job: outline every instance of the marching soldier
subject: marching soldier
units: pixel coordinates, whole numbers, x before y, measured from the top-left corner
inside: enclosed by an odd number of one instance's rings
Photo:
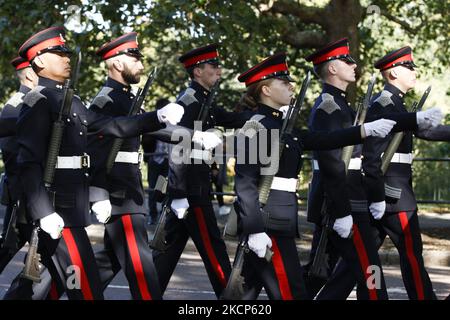
[[[5,176],[2,188],[3,192],[2,199],[2,204],[7,206],[6,209],[1,240],[2,244],[0,250],[0,272],[2,272],[6,266],[18,251],[25,243],[29,239],[23,239],[18,235],[16,235],[20,238],[19,243],[12,244],[15,248],[5,247],[3,242],[7,231],[14,208],[21,195],[21,191],[20,184],[18,180],[18,175],[17,152],[18,147],[15,135],[2,139],[2,155],[5,168]],[[20,57],[16,57],[11,62],[16,71],[17,76],[20,82],[19,91],[10,98],[5,105],[1,114],[1,118],[13,117],[18,118],[22,107],[23,97],[37,85],[37,76],[32,69],[28,61]],[[11,227],[16,226],[21,229],[24,227],[24,221],[19,221],[20,223],[15,222],[14,216]]]
[[[392,134],[383,139],[375,139],[363,147],[363,169],[365,173],[365,180],[368,190],[368,200],[371,205],[370,210],[374,213],[373,205],[379,203],[385,212],[377,221],[378,233],[377,245],[379,248],[388,234],[399,252],[402,276],[409,298],[414,300],[435,299],[431,281],[425,268],[422,253],[422,246],[421,233],[417,213],[418,209],[412,185],[412,161],[413,133],[416,137],[428,140],[450,140],[450,127],[440,125],[435,128],[420,128],[414,131],[405,131],[404,136],[384,176],[381,171],[381,156],[392,139]],[[381,71],[385,84],[383,91],[375,96],[369,111],[369,115],[383,116],[387,113],[395,113],[404,114],[407,110],[403,98],[407,92],[414,88],[416,80],[416,73],[411,48],[407,46],[389,53],[377,61],[374,66]],[[439,117],[435,118],[431,115],[424,119],[434,125],[440,122]]]
[[[114,139],[100,136],[94,136],[90,139],[89,148],[95,155],[95,164],[102,169],[94,175],[90,190],[90,201],[94,202],[92,209],[101,223],[105,223],[104,249],[94,254],[96,259],[104,289],[111,280],[111,273],[116,274],[122,268],[127,278],[133,299],[139,300],[162,299],[151,251],[148,245],[147,232],[145,226],[147,212],[144,202],[145,198],[140,167],[143,155],[139,152],[140,144],[140,136],[125,139],[110,172],[106,174],[104,165],[111,150]],[[115,117],[128,115],[135,97],[131,90],[131,84],[138,84],[144,69],[141,59],[143,56],[138,47],[136,32],[130,32],[105,44],[96,53],[105,61],[108,69],[108,77],[104,86],[92,102],[89,109],[100,114]]]
[[[320,228],[322,216],[322,209],[324,202],[333,221],[332,228],[335,231],[330,233],[330,244],[342,258],[341,264],[346,265],[350,273],[362,288],[357,298],[375,300],[388,298],[381,264],[375,244],[372,237],[373,229],[370,224],[371,219],[361,173],[361,159],[362,145],[356,145],[353,151],[348,168],[344,166],[342,159],[342,148],[328,151],[317,151],[313,153],[313,167],[314,171],[308,203],[308,220],[314,223]],[[307,57],[306,60],[313,62],[315,70],[323,83],[323,90],[313,107],[309,122],[309,126],[312,131],[327,131],[350,127],[354,123],[355,113],[350,107],[346,99],[346,87],[355,80],[356,61],[350,56],[348,40],[344,38],[328,45]],[[346,299],[350,293],[341,286],[340,279],[333,274],[319,293],[316,299]],[[416,128],[418,121],[421,125],[420,117],[412,113],[402,118],[392,114],[385,114],[384,117],[398,121],[394,131],[404,130],[406,128]],[[375,268],[379,277],[377,283],[368,283],[373,280],[372,275]],[[372,215],[377,219],[379,215],[378,211]],[[352,230],[354,236],[348,238]]]
[[[191,155],[194,159],[192,164],[180,165],[169,159],[169,175],[168,194],[171,201],[170,205],[173,213],[167,216],[166,227],[166,240],[169,246],[165,252],[154,251],[154,259],[161,287],[164,292],[190,236],[202,258],[210,280],[217,297],[219,297],[226,285],[231,268],[225,245],[219,230],[210,197],[210,168],[206,161],[211,155],[211,150],[193,150]],[[184,66],[191,79],[189,87],[182,91],[177,98],[177,102],[184,107],[185,113],[179,125],[189,128],[194,130],[194,122],[198,119],[201,108],[210,94],[211,89],[221,76],[221,70],[217,45],[208,45],[188,52],[178,59]],[[212,128],[216,125],[231,128],[240,128],[249,117],[249,113],[239,113],[227,112],[213,103],[211,111],[201,129],[206,130]],[[194,134],[200,134],[199,130]],[[200,164],[194,164],[200,160]]]
[[[90,223],[88,190],[89,184],[89,157],[86,153],[88,132],[95,132],[104,136],[115,136],[126,138],[139,135],[143,132],[154,131],[165,127],[165,123],[176,124],[184,112],[177,107],[163,108],[160,112],[146,113],[138,116],[113,118],[97,114],[86,109],[79,97],[75,96],[72,101],[70,114],[62,121],[66,123],[57,160],[54,182],[50,190],[46,189],[43,180],[43,175],[52,125],[59,115],[63,98],[63,82],[70,77],[70,51],[65,44],[63,27],[52,27],[37,33],[27,40],[19,50],[20,56],[28,60],[39,78],[37,86],[25,96],[23,107],[18,123],[17,136],[19,147],[18,161],[20,168],[20,179],[25,197],[27,211],[30,219],[39,225],[39,248],[43,264],[47,266],[54,281],[66,290],[69,299],[103,299],[102,288],[93,252],[85,228]]]
[[[236,209],[238,216],[238,228],[241,240],[246,238],[250,251],[245,254],[243,272],[246,286],[248,290],[245,299],[255,299],[258,292],[264,287],[270,299],[290,300],[295,299],[310,299],[303,277],[303,270],[299,260],[295,240],[298,235],[298,212],[296,191],[299,171],[301,171],[303,150],[339,148],[346,145],[360,143],[366,135],[387,134],[396,122],[382,119],[377,122],[329,133],[317,133],[305,131],[295,131],[281,142],[280,138],[283,121],[282,107],[290,104],[293,94],[292,78],[290,77],[284,52],[266,59],[239,76],[239,81],[244,82],[248,90],[240,101],[249,108],[256,109],[256,115],[250,119],[259,123],[257,134],[246,136],[246,125],[240,130],[246,138],[243,142],[239,134],[237,138],[237,158],[235,182],[235,188],[237,196]],[[266,205],[262,208],[259,200],[258,187],[265,175],[274,175]],[[270,264],[264,258],[268,246],[274,251]],[[280,156],[278,143],[285,143],[283,152]],[[271,162],[261,158],[267,154]]]
[[[385,178],[381,172],[381,156],[392,138],[391,134],[384,139],[367,139],[363,147],[363,159],[362,164],[365,175],[363,179],[370,205],[369,210],[373,216],[371,234],[375,241],[377,250],[382,244],[387,234],[397,247],[400,254],[402,275],[410,299],[435,299],[430,280],[423,265],[422,250],[422,245],[417,217],[417,207],[411,185],[411,173],[410,152],[412,148],[412,131],[406,131],[403,139],[389,166]],[[409,47],[404,47],[387,55],[376,63],[376,68],[381,69],[386,83],[384,90],[373,98],[368,117],[372,118],[381,116],[385,117],[387,113],[402,115],[407,113],[403,100],[404,94],[414,86],[415,78],[414,65]],[[450,126],[437,125],[442,117],[435,107],[426,111],[417,113],[418,130],[414,130],[416,136],[429,140],[450,141]],[[340,291],[350,294],[356,283],[351,271],[344,263],[339,263],[333,274],[333,282],[339,284]],[[358,284],[358,297],[365,290]],[[400,200],[392,198],[400,196]],[[412,206],[416,209],[409,210]]]

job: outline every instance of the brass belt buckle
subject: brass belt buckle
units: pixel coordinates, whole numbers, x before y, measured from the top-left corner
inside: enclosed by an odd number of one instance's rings
[[[82,155],[81,158],[81,168],[85,169],[90,167],[90,158],[88,154],[84,153],[83,157]]]

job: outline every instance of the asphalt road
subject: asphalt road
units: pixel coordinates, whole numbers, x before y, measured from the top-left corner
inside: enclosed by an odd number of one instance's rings
[[[213,291],[208,279],[202,262],[194,247],[193,243],[189,242],[173,275],[170,283],[164,296],[165,300],[212,300],[216,299]],[[450,267],[436,266],[429,266],[428,269],[436,294],[440,300],[444,298],[450,293]],[[399,267],[395,265],[386,265],[384,268],[389,295],[390,299],[408,299],[402,282]],[[0,276],[0,297],[3,297],[10,283],[17,273],[22,270],[24,256],[26,251],[23,248],[15,257]],[[109,286],[105,292],[105,299],[114,300],[130,300],[131,296],[129,292],[128,284],[123,273],[121,271]],[[94,250],[98,250],[102,244],[94,244]],[[258,299],[267,299],[264,291]],[[355,292],[353,292],[349,299],[355,299]],[[229,248],[234,246],[227,243]]]

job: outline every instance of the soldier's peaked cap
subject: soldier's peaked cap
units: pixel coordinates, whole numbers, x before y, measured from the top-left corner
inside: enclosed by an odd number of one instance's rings
[[[27,40],[24,43],[19,50],[19,54],[22,58],[26,59],[31,62],[37,56],[46,52],[61,52],[69,54],[73,52],[66,46],[64,37],[65,33],[64,27],[60,26],[56,26],[54,27],[48,28],[37,33],[32,36]]]
[[[394,67],[401,65],[408,65],[413,67],[417,67],[416,66],[413,61],[412,50],[408,45],[404,47],[390,52],[375,62],[374,67],[382,71]]]
[[[341,59],[349,63],[356,63],[356,61],[351,57],[349,47],[349,42],[347,38],[343,38],[329,44],[310,55],[305,58],[309,62],[313,62],[314,66],[318,65],[325,62],[337,59]]]
[[[205,46],[191,50],[179,57],[179,62],[183,63],[184,67],[188,69],[201,64],[206,63],[217,65],[219,64],[218,44],[211,44],[206,46]]]
[[[278,53],[267,58],[258,64],[241,74],[237,79],[241,82],[245,82],[247,87],[250,85],[259,81],[271,78],[277,78],[286,80],[290,81],[294,81],[289,74],[288,66],[286,62],[286,53]]]
[[[28,60],[23,58],[19,56],[10,61],[12,65],[17,71],[18,71],[25,68],[30,67],[30,64]]]
[[[95,53],[104,60],[105,60],[110,58],[121,54],[125,54],[137,57],[143,57],[140,51],[138,46],[137,33],[135,32],[130,32],[119,37],[109,42],[102,45]]]

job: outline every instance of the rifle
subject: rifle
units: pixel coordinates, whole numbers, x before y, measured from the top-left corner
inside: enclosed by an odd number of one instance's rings
[[[293,131],[294,125],[295,127],[297,117],[300,112],[302,105],[304,101],[307,89],[310,83],[310,72],[309,70],[306,76],[302,83],[302,85],[297,99],[292,98],[285,119],[284,119],[281,131],[279,149],[279,157],[280,159],[284,149],[286,139]],[[259,202],[264,206],[267,202],[272,184],[275,175],[266,175],[261,177],[261,181],[259,187]]]
[[[166,241],[166,237],[165,226],[167,215],[170,211],[170,202],[169,197],[165,197],[167,198],[164,200],[162,212],[158,221],[153,238],[150,242],[149,244],[150,248],[161,252],[165,252],[167,250],[168,246]]]
[[[65,126],[65,120],[70,114],[75,88],[78,78],[81,62],[81,52],[78,46],[75,51],[76,59],[74,64],[75,66],[71,79],[66,79],[64,83],[64,90],[62,104],[57,120],[53,124],[47,156],[47,160],[44,172],[44,176],[43,180],[47,189],[51,195],[50,187],[52,186],[57,163],[57,158],[59,154]],[[40,282],[39,262],[40,256],[37,252],[39,238],[38,237],[38,232],[40,229],[35,222],[34,225],[29,243],[30,244],[24,268],[21,277],[31,280],[35,282]]]
[[[19,205],[19,201],[17,201],[13,206],[10,219],[7,228],[3,245],[4,248],[8,248],[10,252],[16,252],[18,248],[18,232],[19,232],[16,226],[17,217],[17,213]]]
[[[29,244],[29,249],[27,254],[24,268],[21,274],[22,278],[28,279],[34,282],[41,282],[40,273],[39,260],[40,262],[40,255],[38,252],[38,241],[39,243],[38,235],[39,227],[35,227],[32,231],[31,238]]]
[[[211,112],[212,104],[219,88],[220,83],[218,79],[214,84],[210,91],[210,93],[207,98],[202,105],[199,113],[197,121],[201,121],[203,126],[208,116]]]
[[[404,136],[404,132],[398,132],[394,134],[394,135],[388,146],[382,156],[381,170],[384,176],[386,173],[390,163],[400,144]],[[431,90],[431,85],[425,90],[419,102],[420,103],[414,102],[412,106],[412,112],[421,111],[426,100]]]
[[[170,200],[166,196],[165,204],[158,220],[157,226],[155,230],[154,236],[149,245],[152,249],[164,252],[167,248],[167,244],[165,240],[165,224],[167,217],[168,213],[171,211],[170,206]],[[202,125],[202,129],[211,111],[213,101],[218,90],[219,86],[219,79],[214,84],[210,91],[209,95],[202,105],[199,112],[198,116],[197,121],[201,121]],[[185,215],[186,217],[187,210]]]
[[[249,251],[247,239],[241,240],[238,246],[232,270],[227,285],[222,294],[222,299],[233,300],[237,300],[241,298],[244,292],[243,286],[244,278],[241,276],[244,258],[244,253],[250,252]],[[279,153],[280,159],[283,152],[286,138],[293,132],[297,117],[299,115],[310,81],[310,73],[309,70],[302,84],[300,91],[296,99],[292,98],[282,126],[280,138]],[[258,187],[259,197],[259,201],[263,207],[267,202],[274,177],[274,175],[266,175],[261,177],[261,181]],[[273,253],[271,249],[267,246],[265,258],[267,262],[271,261]]]
[[[132,103],[128,116],[132,116],[137,114],[140,110],[144,101],[144,100],[148,93],[149,89],[153,82],[157,74],[157,67],[155,67],[151,73],[150,73],[146,82],[143,89],[139,88],[137,93]],[[124,138],[114,138],[113,143],[107,159],[106,166],[107,173],[108,175],[111,171],[118,153],[120,150],[124,141]]]
[[[221,295],[221,299],[226,300],[240,300],[244,293],[244,277],[241,275],[243,267],[244,261],[244,254],[249,252],[248,242],[245,240],[239,242],[237,249],[235,258],[233,264],[232,270],[227,284]]]
[[[328,244],[328,232],[332,230],[334,222],[328,211],[327,198],[325,195],[321,210],[322,222],[322,230],[316,252],[311,266],[308,273],[309,277],[316,277],[322,279],[327,279],[329,266],[328,263],[328,255],[326,251]],[[361,106],[360,104],[357,109],[357,115],[355,118],[354,125],[361,125],[364,123],[370,103],[373,89],[375,82],[375,75],[373,74],[369,82],[367,90]],[[354,148],[354,145],[343,147],[342,151],[341,158],[345,165],[346,174],[348,172],[348,168]],[[352,231],[348,237],[352,238]]]

